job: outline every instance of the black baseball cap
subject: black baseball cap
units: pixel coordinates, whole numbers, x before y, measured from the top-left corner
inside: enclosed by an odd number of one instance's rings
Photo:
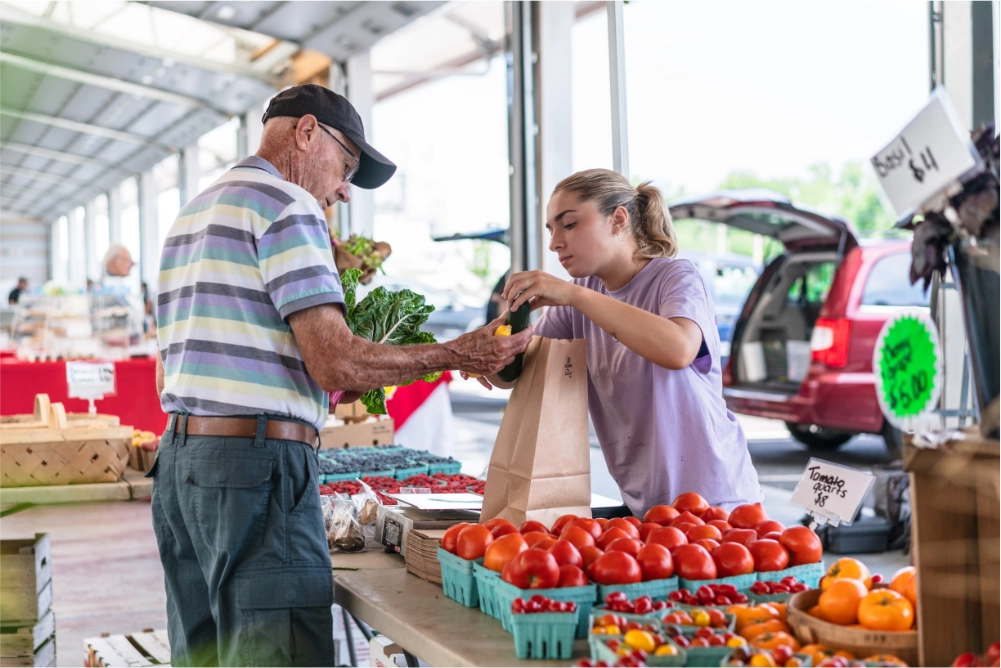
[[[365,190],[377,188],[387,182],[396,171],[397,166],[366,142],[362,120],[356,110],[346,98],[324,87],[314,84],[307,84],[286,89],[272,98],[262,118],[262,123],[273,117],[290,117],[299,118],[310,113],[321,123],[340,131],[361,149],[359,170],[350,183]]]

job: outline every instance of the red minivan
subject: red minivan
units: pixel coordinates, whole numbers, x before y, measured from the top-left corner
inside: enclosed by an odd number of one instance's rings
[[[734,326],[730,356],[723,371],[724,397],[733,412],[783,420],[794,438],[813,450],[835,449],[859,433],[881,434],[892,456],[900,452],[900,433],[884,419],[877,401],[872,370],[874,342],[888,316],[901,310],[926,309],[929,301],[919,285],[909,285],[910,240],[859,242],[850,222],[794,204],[780,193],[759,189],[725,191],[672,203],[670,210],[674,220],[695,219],[719,223],[776,239],[784,246],[784,252],[769,263],[752,288]]]

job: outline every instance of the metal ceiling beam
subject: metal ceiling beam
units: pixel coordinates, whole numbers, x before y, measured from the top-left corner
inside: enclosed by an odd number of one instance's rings
[[[30,112],[24,112],[0,106],[0,114],[20,119],[53,126],[80,133],[88,134],[118,141],[151,146],[162,146],[169,149],[173,149],[173,147],[166,146],[142,136],[71,120]]]
[[[117,92],[191,108],[206,107],[228,116],[226,112],[214,108],[197,99],[159,89],[57,65],[45,63],[10,53],[0,52],[0,63],[5,63],[17,68],[78,83],[90,85]]]
[[[34,155],[40,157],[72,164],[116,171],[127,174],[132,172],[126,169],[114,164],[74,154],[62,152],[35,146],[31,146],[15,142],[8,142],[0,147],[4,150],[10,150],[28,155]]]
[[[10,174],[22,176],[33,179],[58,184],[68,184],[85,185],[87,183],[71,177],[41,172],[24,167],[5,165],[1,165],[0,172],[6,174]]]

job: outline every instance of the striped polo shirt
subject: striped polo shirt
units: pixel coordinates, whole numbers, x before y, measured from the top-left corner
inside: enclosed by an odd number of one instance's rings
[[[270,415],[296,418],[322,428],[328,413],[328,396],[308,374],[288,320],[291,313],[322,304],[344,304],[343,292],[334,263],[325,218],[316,199],[300,186],[283,180],[275,166],[255,155],[242,161],[181,209],[165,240],[160,266],[157,307],[159,349],[165,372],[162,410],[201,416]]]

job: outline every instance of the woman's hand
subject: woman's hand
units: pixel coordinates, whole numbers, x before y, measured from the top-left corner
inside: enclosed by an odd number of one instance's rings
[[[511,312],[530,300],[530,309],[535,310],[544,306],[572,306],[573,299],[580,287],[539,270],[513,274],[506,285],[502,296],[508,302]]]
[[[492,390],[493,386],[486,377],[481,375],[475,376],[471,376],[463,371],[459,372],[460,377],[464,380],[468,380],[471,378],[473,378],[488,390]]]

